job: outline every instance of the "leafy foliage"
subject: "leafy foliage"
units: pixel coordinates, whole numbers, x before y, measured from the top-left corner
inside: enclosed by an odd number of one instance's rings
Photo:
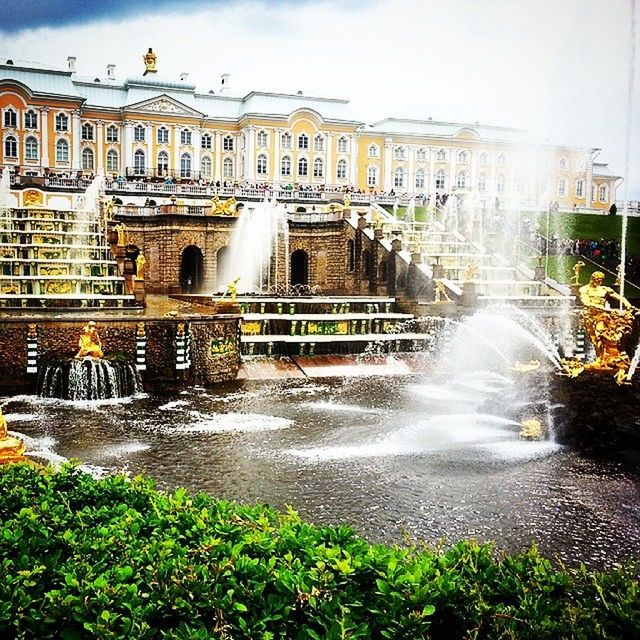
[[[0,468],[0,638],[114,639],[119,638],[295,640],[463,638],[556,639],[632,638],[640,636],[640,609],[635,568],[631,566],[604,573],[561,569],[539,555],[535,547],[524,553],[498,558],[491,546],[464,541],[444,551],[368,544],[347,527],[318,527],[303,523],[295,512],[280,513],[266,506],[247,506],[178,490],[170,495],[156,490],[151,480],[118,476],[97,481],[70,465],[57,472],[22,464]]]

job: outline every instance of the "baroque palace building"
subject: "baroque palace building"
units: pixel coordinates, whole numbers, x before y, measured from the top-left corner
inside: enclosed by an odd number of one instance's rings
[[[332,190],[357,189],[369,194],[422,195],[449,193],[470,196],[484,205],[500,202],[546,207],[550,203],[561,209],[608,209],[614,201],[619,177],[595,161],[600,149],[528,143],[525,131],[497,126],[389,118],[368,126],[352,114],[347,100],[253,91],[240,98],[228,94],[229,75],[222,75],[219,90],[199,93],[184,73],[178,80],[169,80],[157,74],[155,54],[148,50],[145,75],[118,80],[114,64],[107,67],[107,75],[88,79],[75,74],[75,57],[68,58],[68,69],[61,70],[33,63],[5,60],[0,65],[1,164],[25,175],[102,175],[129,180],[157,180],[170,176],[175,180],[227,184],[271,183]]]

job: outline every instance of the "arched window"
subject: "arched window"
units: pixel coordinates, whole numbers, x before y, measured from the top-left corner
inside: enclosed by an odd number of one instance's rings
[[[347,177],[347,165],[346,160],[342,159],[338,161],[336,175],[337,179],[346,179]]]
[[[281,144],[283,149],[290,149],[292,145],[292,137],[290,133],[288,132],[284,132],[281,137]]]
[[[36,138],[32,136],[28,136],[25,141],[25,160],[38,160],[38,142]]]
[[[291,176],[292,167],[291,158],[288,156],[284,156],[281,161],[281,176]]]
[[[339,153],[346,153],[347,151],[348,140],[345,136],[341,136],[338,140],[337,145],[337,149]]]
[[[559,169],[564,170],[567,168],[567,162],[565,158],[561,158],[559,161]]]
[[[457,180],[456,184],[458,188],[463,189],[467,188],[467,172],[465,171],[460,171],[457,176]]]
[[[15,128],[17,127],[17,113],[13,109],[9,108],[4,112],[4,127]]]
[[[395,152],[395,158],[398,160],[404,160],[406,156],[406,151],[404,147],[396,147]]]
[[[577,179],[575,189],[576,197],[581,198],[585,197],[584,196],[584,188],[585,184],[583,179]]]
[[[187,129],[183,129],[182,131],[181,129],[180,140],[180,144],[183,145],[191,145],[192,141],[192,132]]]
[[[347,265],[349,273],[355,271],[355,243],[353,239],[349,239],[347,242]]]
[[[304,133],[303,133],[298,136],[298,149],[303,150],[304,150],[308,149],[309,145],[309,140],[308,136]]]
[[[61,139],[56,142],[56,162],[63,163],[69,162],[69,146],[67,140]]]
[[[324,137],[319,134],[315,136],[314,141],[314,150],[317,152],[324,152]]]
[[[119,164],[118,153],[112,149],[107,152],[106,157],[106,170],[109,172],[119,172]]]
[[[17,158],[18,156],[18,152],[17,139],[13,136],[7,136],[5,140],[4,150],[4,154],[6,157]]]
[[[30,129],[38,129],[38,117],[36,111],[30,110],[25,113],[24,119],[25,117],[25,128]]]
[[[566,196],[567,187],[567,183],[566,179],[563,178],[558,181],[558,196],[562,197]]]
[[[145,174],[146,163],[145,158],[145,153],[141,150],[137,150],[134,154],[134,174]]]
[[[204,149],[211,150],[212,148],[212,139],[210,134],[206,133],[204,133],[201,138],[201,148]]]
[[[371,144],[368,148],[368,156],[371,157],[378,157],[379,153],[379,149],[377,145],[375,144]]]
[[[267,176],[267,156],[263,154],[260,154],[257,159],[257,174],[263,176]]]
[[[94,126],[88,123],[84,123],[81,128],[81,139],[84,141],[94,141]]]
[[[141,125],[138,125],[134,127],[134,141],[137,142],[144,142],[145,140],[145,127]]]
[[[55,127],[58,132],[64,131],[68,131],[68,117],[64,113],[56,114],[55,121]]]
[[[298,162],[298,175],[301,176],[307,176],[308,174],[308,162],[306,158],[300,158]]]
[[[465,150],[459,150],[457,155],[457,159],[458,163],[467,163],[469,158],[468,152]]]
[[[394,187],[404,188],[405,184],[405,171],[403,167],[398,167],[394,172]]]
[[[190,178],[191,176],[192,164],[192,160],[191,155],[187,153],[182,153],[180,160],[180,174],[182,178]]]
[[[223,140],[223,151],[233,151],[234,147],[234,141],[232,136],[226,136]]]
[[[203,176],[207,177],[211,177],[212,173],[212,162],[210,157],[204,156],[201,160],[201,172]]]
[[[478,179],[478,188],[479,192],[483,193],[486,192],[487,185],[487,181],[486,174],[483,172],[479,174]]]
[[[378,171],[376,166],[368,167],[367,174],[367,185],[370,187],[375,187],[377,184],[377,175]]]
[[[484,165],[488,164],[489,160],[488,154],[485,152],[481,152],[478,157],[478,160],[479,164]]]
[[[263,130],[263,131],[258,132],[257,137],[257,146],[262,147],[267,147],[268,145],[268,136],[267,132]]]
[[[500,166],[505,166],[506,164],[506,158],[505,154],[499,154],[497,158],[497,165]]]
[[[415,188],[418,189],[423,189],[425,185],[425,173],[423,169],[419,169],[416,171],[415,178]]]
[[[106,135],[106,140],[107,142],[111,142],[113,143],[118,142],[118,128],[114,125],[112,125],[107,128]]]
[[[437,153],[436,154],[436,161],[439,162],[445,162],[446,160],[446,150],[444,149],[438,149]]]
[[[497,178],[496,183],[496,191],[499,193],[504,193],[505,189],[505,177],[503,174],[499,174]]]
[[[94,154],[92,149],[88,148],[84,148],[82,151],[82,169],[85,170],[90,170],[90,171],[94,169]]]
[[[417,149],[416,154],[416,160],[421,161],[427,160],[426,159],[426,150],[422,147],[421,147]]]
[[[378,271],[378,278],[381,283],[386,283],[388,279],[388,268],[386,260],[382,260],[379,264]]]
[[[162,151],[158,153],[157,160],[157,167],[158,175],[164,176],[168,175],[169,167],[169,156],[166,151]]]
[[[164,127],[160,127],[157,131],[157,143],[160,144],[165,144],[169,142],[169,131],[168,129]]]
[[[442,168],[436,172],[435,185],[436,189],[445,189],[446,179],[445,172]]]
[[[226,158],[223,162],[223,178],[233,178],[234,175],[233,162],[231,158]]]
[[[607,185],[601,185],[599,188],[599,198],[600,202],[604,203],[608,203],[608,189]]]
[[[318,158],[317,157],[314,161],[314,165],[313,176],[316,178],[322,178],[324,175],[324,165],[322,159]]]

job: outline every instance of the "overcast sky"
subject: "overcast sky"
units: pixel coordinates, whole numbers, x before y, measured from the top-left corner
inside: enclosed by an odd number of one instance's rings
[[[631,160],[628,173],[624,165],[630,70],[631,0],[375,0],[309,1],[153,0],[31,0],[27,2],[0,0],[0,56],[66,67],[67,55],[76,55],[79,75],[105,75],[107,63],[116,63],[118,79],[143,73],[142,54],[151,46],[157,54],[160,75],[176,78],[185,71],[201,91],[218,90],[220,73],[230,73],[231,94],[243,94],[251,90],[279,90],[350,99],[355,118],[370,123],[388,116],[412,117],[524,127],[532,131],[539,140],[602,148],[598,161],[608,162],[613,172],[629,176],[617,196],[640,199],[640,76],[638,26],[640,9],[636,7],[636,60],[634,77]]]

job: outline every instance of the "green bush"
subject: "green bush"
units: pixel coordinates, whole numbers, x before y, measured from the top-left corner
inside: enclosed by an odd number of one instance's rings
[[[588,639],[640,637],[640,607],[635,566],[604,572],[562,569],[539,555],[535,547],[523,553],[498,558],[491,546],[464,541],[444,551],[368,544],[347,527],[318,527],[303,523],[295,512],[280,513],[266,506],[247,506],[178,490],[171,495],[156,490],[150,480],[117,476],[97,481],[70,465],[57,472],[22,464],[0,468],[0,638],[116,639],[163,638],[181,640],[215,638],[262,640],[368,638],[416,640],[422,638]]]

